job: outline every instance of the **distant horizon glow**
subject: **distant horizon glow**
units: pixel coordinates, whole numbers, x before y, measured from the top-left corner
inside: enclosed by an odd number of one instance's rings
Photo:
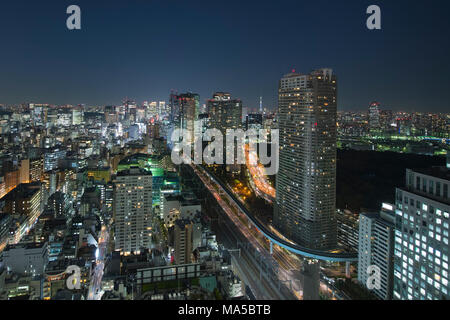
[[[262,95],[265,109],[276,110],[278,82],[283,75],[293,71],[304,73],[323,67],[332,68],[338,79],[338,110],[365,110],[371,101],[379,101],[390,110],[397,110],[441,113],[450,110],[446,92],[450,85],[449,42],[442,39],[450,29],[450,21],[446,16],[450,3],[443,0],[436,0],[433,6],[417,5],[405,0],[391,1],[377,0],[382,12],[382,30],[367,30],[366,25],[366,8],[373,3],[367,0],[349,0],[344,4],[330,0],[320,0],[306,3],[292,0],[260,1],[256,7],[253,2],[228,1],[227,6],[209,1],[146,2],[134,0],[123,2],[77,0],[82,13],[82,30],[68,30],[66,26],[66,8],[73,3],[69,0],[32,2],[24,0],[13,1],[2,3],[0,14],[0,34],[5,47],[0,53],[0,67],[3,75],[0,80],[0,103],[10,106],[29,102],[96,106],[115,105],[125,97],[132,97],[138,101],[167,101],[171,90],[176,88],[180,92],[196,92],[204,102],[216,91],[230,92],[233,97],[241,99],[245,107],[257,110]]]

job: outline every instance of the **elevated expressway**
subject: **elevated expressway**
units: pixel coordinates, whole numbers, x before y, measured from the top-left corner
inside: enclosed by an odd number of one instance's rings
[[[273,244],[273,243],[289,251],[307,258],[335,262],[353,262],[358,260],[357,253],[340,253],[327,251],[323,251],[306,248],[290,242],[277,235],[253,216],[253,215],[244,205],[229,189],[229,188],[218,179],[206,168],[192,164],[195,173],[199,176],[199,171],[210,179],[218,187],[222,194],[226,195],[230,201],[234,203],[239,209],[248,219],[254,227],[266,237],[270,241],[271,249]]]

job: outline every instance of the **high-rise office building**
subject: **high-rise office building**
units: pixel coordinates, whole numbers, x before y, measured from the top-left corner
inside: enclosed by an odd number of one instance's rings
[[[382,209],[379,213],[361,213],[359,221],[358,262],[358,280],[363,286],[367,286],[368,281],[375,287],[369,288],[377,297],[383,300],[388,300],[392,299],[393,279],[394,236],[395,228],[395,214],[392,205],[384,203]],[[370,266],[377,266],[379,269],[379,287],[369,278],[373,275]]]
[[[369,106],[369,126],[370,130],[373,130],[380,129],[380,104],[377,102],[372,102]]]
[[[278,112],[280,145],[279,152],[279,169],[276,180],[276,199],[274,215],[274,224],[285,236],[301,245],[315,249],[330,249],[335,247],[337,242],[337,234],[335,204],[336,200],[336,135],[337,101],[337,80],[331,69],[321,69],[304,76],[295,72],[285,75],[279,82],[279,108]]]
[[[151,244],[152,210],[152,175],[150,171],[135,167],[132,167],[127,170],[119,171],[115,180],[114,195],[115,235],[115,249],[120,250],[125,254],[133,252],[139,252],[141,249],[150,248]]]
[[[76,107],[72,109],[72,125],[79,125],[83,123],[83,111],[81,107]]]
[[[180,219],[175,221],[174,228],[174,236],[175,264],[188,264],[192,262],[193,242],[193,222],[189,220]]]
[[[34,276],[43,274],[48,260],[48,250],[46,242],[41,242],[39,243],[22,243],[7,246],[1,254],[2,259],[4,264],[10,272],[13,272],[22,275],[29,275]]]
[[[66,156],[67,152],[66,148],[55,147],[47,149],[44,155],[44,170],[47,171],[51,171],[58,168],[60,160],[64,159]]]
[[[170,109],[171,111],[170,120],[174,123],[175,127],[183,130],[183,140],[189,143],[194,143],[195,123],[198,118],[199,112],[199,95],[194,93],[186,93],[178,95],[176,94],[171,94],[170,99]]]
[[[230,93],[217,92],[213,94],[212,99],[209,99],[207,103],[207,110],[210,117],[210,127],[220,130],[225,136],[227,129],[238,129],[242,128],[242,104],[241,100],[237,99],[232,99]]]
[[[179,121],[180,112],[180,108],[178,96],[178,93],[172,91],[169,98],[169,120],[174,123],[177,124]]]
[[[42,205],[43,197],[42,186],[40,182],[32,182],[34,183],[21,184],[19,185],[5,196],[1,199],[4,203],[4,211],[9,212],[13,215],[22,215],[27,217],[28,227],[32,227],[37,220],[42,212]]]
[[[393,298],[405,300],[436,300],[449,299],[449,250],[450,196],[449,190],[450,180],[450,170],[444,167],[435,167],[424,170],[406,170],[406,188],[396,188],[396,218]]]
[[[43,158],[31,158],[30,161],[29,166],[30,180],[33,182],[41,180],[44,170],[44,162]]]
[[[159,114],[160,116],[167,113],[167,109],[166,102],[164,101],[159,101]]]
[[[19,170],[19,182],[22,183],[27,183],[31,182],[30,179],[30,160],[28,159],[22,159],[20,163]]]
[[[147,109],[147,115],[148,117],[152,117],[156,116],[159,112],[158,107],[158,103],[155,101],[151,102],[150,102]]]
[[[242,102],[238,99],[232,99],[230,93],[220,92],[214,93],[212,99],[207,100],[207,109],[209,116],[209,124],[210,128],[220,130],[225,138],[228,129],[233,130],[242,129]],[[240,173],[240,165],[234,161],[234,164],[229,164],[224,167],[229,172],[236,173]],[[237,160],[237,150],[234,150],[234,159]],[[226,148],[224,144],[223,156],[226,156]]]

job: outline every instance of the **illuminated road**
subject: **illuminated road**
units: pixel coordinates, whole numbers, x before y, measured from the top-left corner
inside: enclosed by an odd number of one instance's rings
[[[236,273],[251,290],[257,300],[278,299],[282,300],[295,299],[287,290],[287,288],[281,288],[282,290],[278,290],[267,274],[263,270],[261,274],[260,273],[259,267],[261,263],[246,249],[238,246],[240,248],[239,257],[236,251],[232,255],[233,265],[233,269]],[[228,248],[232,248],[236,246],[236,242],[248,241],[237,228],[235,224],[226,217],[224,220],[220,221],[220,228],[221,232],[217,232],[218,240]]]
[[[256,152],[249,152],[249,145],[245,144],[244,150],[246,158],[246,167],[250,177],[249,182],[256,195],[261,197],[272,204],[276,197],[276,189],[272,187],[267,178],[265,168],[258,160]],[[273,256],[283,268],[285,272],[291,270],[299,270],[301,266],[301,261],[296,255],[281,249],[276,246],[274,246]],[[326,295],[334,298],[335,290],[330,289],[328,283],[322,280],[321,279],[320,287],[320,291]],[[292,244],[296,244],[285,237],[276,229],[273,226],[269,225],[270,231],[282,239]],[[236,193],[234,189],[230,188],[238,199],[242,200],[240,196]],[[292,278],[289,274],[286,278]]]
[[[253,188],[257,194],[270,202],[273,202],[276,196],[276,191],[273,187],[269,182],[267,178],[264,166],[260,163],[257,158],[256,152],[249,152],[249,145],[247,144],[245,145],[246,165],[248,170],[251,178],[250,182]]]
[[[245,217],[242,217],[242,224],[247,220],[260,232],[269,240],[273,243],[291,252],[307,258],[335,262],[350,262],[357,261],[357,253],[335,252],[325,251],[312,249],[297,245],[280,237],[271,231],[265,224],[261,223],[229,189],[228,187],[214,177],[207,169],[200,167],[194,167],[194,171],[202,180],[205,184],[205,179],[210,184],[214,185],[216,189],[214,190],[220,190],[222,193],[232,206],[236,206],[236,209]]]
[[[109,238],[109,233],[106,226],[102,226],[101,233],[98,242],[98,254],[96,257],[96,266],[93,273],[91,278],[88,296],[88,300],[100,300],[103,294],[103,291],[101,291],[101,284],[103,276],[105,263],[106,251],[107,246]]]
[[[273,260],[264,245],[264,239],[257,239],[257,236],[249,229],[247,224],[242,221],[242,216],[239,216],[239,210],[234,207],[219,194],[217,187],[212,184],[209,179],[196,168],[193,166],[194,171],[214,197],[227,216],[233,223],[233,227],[239,231],[237,232],[232,232],[235,238],[244,243],[248,243],[264,257],[265,261]],[[280,293],[272,288],[275,285],[269,286],[264,283],[266,282],[259,283],[258,279],[249,282],[249,284],[256,295],[258,299],[272,299],[301,298],[300,289],[298,282],[289,271],[278,268],[277,276],[279,281],[283,283],[287,281],[292,281],[293,291],[280,297]],[[251,270],[250,275],[246,274],[244,277],[252,279],[252,275],[258,275],[259,271],[255,266],[255,262],[249,261],[249,258],[246,253],[242,250],[243,254],[240,256],[244,258],[245,262],[250,268],[241,268],[240,273]],[[285,253],[277,250],[276,249],[275,254],[280,257]],[[299,270],[299,265],[291,265],[292,269]],[[242,239],[238,234],[243,235]],[[268,298],[267,293],[271,293]],[[231,228],[227,225],[230,230]]]
[[[277,275],[278,280],[289,285],[291,291],[298,299],[302,299],[303,293],[303,287],[299,280],[299,272],[302,268],[302,255],[297,253],[290,252],[286,249],[277,245],[273,245],[272,257],[269,253],[270,243],[266,235],[261,233],[259,229],[255,227],[255,222],[249,220],[247,215],[244,210],[248,211],[236,197],[230,197],[229,194],[224,192],[224,186],[216,180],[206,171],[200,167],[192,166],[194,171],[215,198],[224,211],[240,231],[245,237],[247,242],[253,245],[260,252],[265,254],[274,259],[279,267]],[[331,259],[327,258],[323,260],[338,261],[353,261],[355,258],[353,254],[345,254],[317,251],[321,255],[331,256]],[[271,231],[267,230],[265,234],[270,233],[272,237],[277,238],[279,242],[283,242],[288,247],[298,248],[298,246],[284,237],[275,229],[269,225]],[[336,291],[335,289],[331,290],[326,282],[321,281],[319,289],[326,296],[331,297]],[[261,222],[257,221],[258,225]]]

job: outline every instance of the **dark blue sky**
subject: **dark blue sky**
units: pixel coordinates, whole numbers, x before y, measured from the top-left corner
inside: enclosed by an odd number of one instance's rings
[[[448,0],[412,1],[401,0],[387,1],[372,0],[258,1],[133,0],[83,1],[48,0],[30,1],[17,0],[0,2],[0,103],[13,104],[27,102],[84,104],[92,105],[119,104],[124,97],[134,98],[139,102],[146,100],[168,100],[170,89],[198,92],[203,102],[215,91],[227,91],[242,99],[247,106],[256,108],[261,94],[267,106],[276,106],[278,79],[293,68],[300,72],[308,72],[314,68],[332,67],[338,75],[339,93],[339,109],[358,110],[365,109],[370,101],[375,100],[395,110],[450,111],[449,93],[450,85],[450,50],[449,37],[450,25]],[[382,31],[370,31],[366,29],[366,7],[377,3],[382,9]],[[66,7],[71,4],[80,5],[82,12],[82,31],[69,31],[66,27]]]

